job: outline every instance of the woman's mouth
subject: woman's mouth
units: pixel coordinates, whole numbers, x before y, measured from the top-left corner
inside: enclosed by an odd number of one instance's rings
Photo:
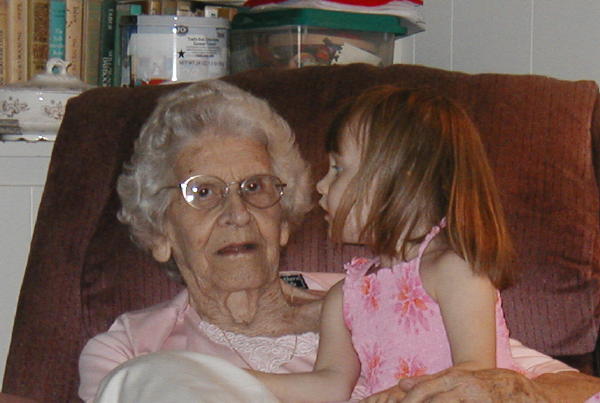
[[[224,256],[240,254],[252,252],[258,249],[258,245],[255,243],[241,243],[237,244],[231,244],[226,246],[222,248],[217,251],[217,255]]]

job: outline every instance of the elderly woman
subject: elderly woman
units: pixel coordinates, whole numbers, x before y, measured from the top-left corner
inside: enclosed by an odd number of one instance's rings
[[[289,126],[266,102],[221,81],[208,81],[192,85],[163,97],[137,139],[133,156],[118,180],[118,191],[123,205],[118,218],[129,226],[134,240],[167,268],[172,276],[184,282],[186,289],[171,301],[140,311],[127,313],[118,318],[108,331],[95,337],[85,346],[80,359],[80,397],[87,402],[93,400],[103,380],[101,401],[163,401],[161,393],[169,395],[172,401],[199,401],[198,387],[210,388],[213,401],[247,400],[275,400],[256,380],[236,367],[269,372],[297,372],[311,370],[316,354],[321,295],[290,286],[281,280],[278,272],[280,250],[287,242],[291,231],[311,207],[310,197],[312,192],[308,166],[299,153]],[[515,372],[491,372],[484,373],[451,373],[435,379],[407,380],[406,389],[415,401],[445,392],[441,387],[458,378],[461,385],[474,385],[462,391],[465,396],[476,391],[478,400],[484,395],[504,399],[516,392],[539,397],[559,397],[572,387],[563,381],[582,380],[577,391],[583,399],[600,388],[583,375],[569,374],[537,384]],[[309,287],[325,290],[340,278],[305,274]],[[538,354],[538,364],[545,368],[568,369]],[[129,389],[128,399],[121,393]]]
[[[118,219],[130,226],[133,239],[159,262],[163,262],[173,276],[182,280],[188,288],[167,305],[125,315],[117,320],[108,332],[91,340],[82,353],[80,362],[81,380],[80,395],[85,401],[93,398],[100,380],[117,365],[135,356],[158,350],[190,350],[221,356],[236,364],[266,371],[291,370],[314,359],[320,302],[307,303],[314,295],[283,284],[278,275],[280,248],[286,244],[291,230],[311,207],[310,169],[300,155],[289,125],[264,102],[223,82],[213,81],[190,86],[163,98],[143,129],[135,147],[134,155],[117,182],[122,205]],[[268,352],[267,356],[256,357],[251,350],[259,348]]]

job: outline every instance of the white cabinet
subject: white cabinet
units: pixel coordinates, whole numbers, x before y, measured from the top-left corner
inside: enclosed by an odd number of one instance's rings
[[[0,326],[0,381],[3,377],[6,359],[8,352],[17,302],[29,250],[29,246],[48,168],[53,142],[26,143],[22,142],[0,142]]]

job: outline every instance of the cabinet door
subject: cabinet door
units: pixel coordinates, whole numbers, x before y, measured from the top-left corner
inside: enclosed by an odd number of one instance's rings
[[[51,143],[42,145],[22,143],[17,144],[0,142],[0,279],[0,347],[0,380],[3,376],[5,363],[10,343],[15,312],[21,285],[29,250],[29,246],[48,168]]]

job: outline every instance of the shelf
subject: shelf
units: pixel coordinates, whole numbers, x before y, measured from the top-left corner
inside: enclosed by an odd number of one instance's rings
[[[54,144],[54,142],[48,141],[27,142],[25,141],[0,141],[0,157],[41,157],[50,158]]]

